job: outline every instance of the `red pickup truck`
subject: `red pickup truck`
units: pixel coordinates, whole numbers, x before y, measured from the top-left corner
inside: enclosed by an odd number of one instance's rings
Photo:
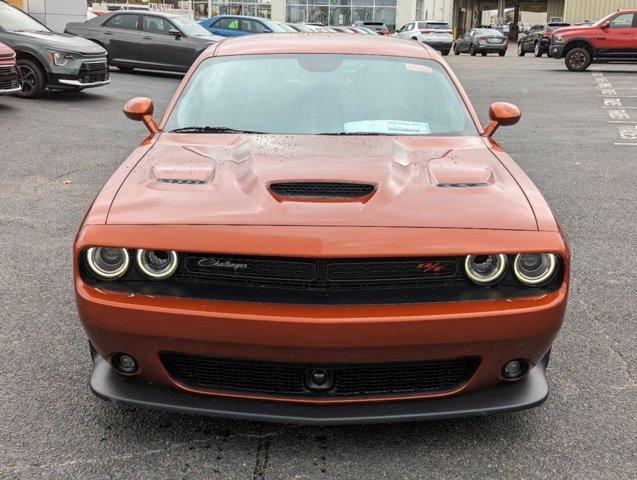
[[[566,66],[570,71],[584,71],[594,62],[607,62],[611,61],[632,62],[637,62],[637,8],[628,10],[619,10],[590,25],[561,28],[554,31],[551,39],[550,56],[557,59],[564,58]]]
[[[0,42],[0,95],[19,92],[21,89],[20,81],[16,64],[16,54],[10,47]]]

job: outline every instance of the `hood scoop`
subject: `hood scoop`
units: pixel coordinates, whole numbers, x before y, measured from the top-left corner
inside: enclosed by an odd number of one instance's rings
[[[271,194],[279,201],[334,201],[338,202],[349,201],[360,202],[365,203],[372,197],[376,190],[376,185],[365,183],[351,183],[322,181],[304,182],[274,182],[269,184],[268,188]]]
[[[214,176],[215,168],[211,166],[190,166],[186,167],[174,166],[162,166],[156,165],[151,168],[150,175],[150,179],[157,183],[176,185],[204,185],[210,183]]]
[[[494,183],[494,173],[488,165],[479,163],[471,164],[464,162],[459,162],[452,159],[441,159],[430,162],[428,166],[428,172],[435,186],[441,188],[470,188],[487,187]]]

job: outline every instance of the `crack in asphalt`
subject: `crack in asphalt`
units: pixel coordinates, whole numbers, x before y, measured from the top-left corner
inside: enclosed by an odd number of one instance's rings
[[[635,385],[637,383],[630,368],[630,364],[615,341],[610,336],[603,327],[603,322],[592,312],[590,310],[588,306],[583,300],[578,298],[577,300],[583,308],[585,313],[589,315],[593,320],[593,321],[610,345],[611,351],[619,358],[625,369],[629,380],[630,381],[623,386],[628,387]]]

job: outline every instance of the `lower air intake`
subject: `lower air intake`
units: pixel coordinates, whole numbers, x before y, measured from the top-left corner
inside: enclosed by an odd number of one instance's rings
[[[263,393],[286,396],[304,396],[319,397],[384,395],[402,393],[424,393],[453,390],[467,382],[475,372],[479,364],[479,359],[475,357],[402,363],[331,365],[313,365],[220,359],[176,353],[162,353],[161,359],[169,374],[182,385],[200,390],[248,392]],[[308,385],[308,376],[316,370],[325,371],[334,380],[329,389],[317,391]]]

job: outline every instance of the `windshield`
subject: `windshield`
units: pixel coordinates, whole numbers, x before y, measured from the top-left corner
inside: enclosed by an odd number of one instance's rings
[[[221,129],[278,134],[298,134],[462,135],[476,135],[477,131],[457,90],[443,67],[435,61],[412,58],[358,55],[306,54],[302,55],[249,55],[209,58],[198,67],[180,97],[165,126],[165,131],[180,129]]]
[[[171,21],[185,34],[191,36],[208,36],[212,34],[208,31],[192,19],[183,17],[171,17]]]
[[[491,35],[503,37],[504,35],[500,32],[498,30],[492,29],[475,29],[476,33],[480,35]]]
[[[20,10],[4,3],[0,3],[0,27],[7,31],[49,31],[49,29],[32,18]]]
[[[451,28],[448,23],[442,22],[419,22],[419,27],[417,28],[430,29],[435,29],[450,30]]]
[[[559,28],[571,26],[567,23],[555,23],[553,24],[548,24],[547,26],[547,30],[549,31],[553,31]]]

